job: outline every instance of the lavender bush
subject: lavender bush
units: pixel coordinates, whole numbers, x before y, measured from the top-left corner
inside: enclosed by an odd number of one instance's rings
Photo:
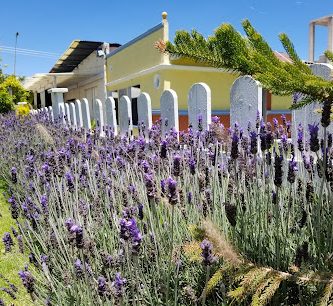
[[[330,278],[320,276],[309,291],[306,280],[303,287],[292,283],[306,273],[332,274],[333,270],[331,258],[333,253],[332,162],[332,135],[326,133],[323,140],[318,139],[318,126],[310,125],[311,139],[304,139],[302,130],[308,128],[299,126],[298,149],[288,142],[290,124],[282,117],[281,125],[276,119],[273,125],[259,120],[254,128],[245,131],[236,126],[226,130],[214,117],[209,131],[180,133],[180,141],[175,132],[171,132],[162,140],[159,121],[150,129],[148,142],[144,137],[114,137],[112,130],[105,128],[106,137],[100,139],[98,131],[75,130],[57,123],[50,122],[44,113],[32,117],[18,118],[13,115],[0,116],[0,174],[8,183],[8,200],[13,218],[17,220],[21,238],[30,250],[30,265],[34,265],[41,273],[32,275],[28,267],[22,267],[19,273],[24,285],[36,301],[47,301],[48,305],[191,305],[201,304],[214,305],[242,300],[250,305],[254,287],[241,282],[241,290],[233,290],[252,266],[262,267],[259,274],[268,286],[273,273],[279,273],[280,281],[274,293],[276,303],[280,298],[288,304],[316,301]],[[236,278],[220,275],[223,269],[227,270]],[[10,242],[6,235],[4,241],[10,252]]]

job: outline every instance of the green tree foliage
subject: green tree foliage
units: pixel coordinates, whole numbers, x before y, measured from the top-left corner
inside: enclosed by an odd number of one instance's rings
[[[22,77],[18,77],[11,75],[9,76],[3,73],[2,67],[0,64],[0,113],[5,113],[14,110],[14,105],[21,101],[26,101],[31,102],[31,93],[25,90],[21,83],[23,79]],[[1,64],[1,58],[0,61]]]
[[[333,101],[333,83],[325,80],[313,74],[310,69],[299,57],[296,52],[292,43],[286,34],[279,34],[280,40],[285,50],[291,58],[291,62],[283,62],[278,59],[269,45],[263,38],[254,28],[247,19],[242,23],[246,36],[243,36],[238,32],[229,24],[223,24],[216,29],[214,34],[206,39],[201,34],[194,30],[190,33],[185,31],[178,31],[175,36],[174,43],[168,42],[158,42],[157,48],[173,56],[189,58],[218,68],[222,68],[245,75],[250,75],[260,82],[263,86],[274,94],[281,95],[290,95],[296,92],[301,93],[303,98],[300,102],[294,104],[291,108],[298,108],[315,101],[323,102],[328,101]],[[333,54],[329,54],[333,58]]]
[[[14,109],[14,105],[12,97],[8,92],[0,90],[0,113],[6,113]]]
[[[16,76],[11,75],[6,78],[2,84],[0,84],[0,91],[11,92],[12,98],[12,99],[15,104],[21,101],[26,101],[29,95],[29,92],[25,90],[20,81]]]

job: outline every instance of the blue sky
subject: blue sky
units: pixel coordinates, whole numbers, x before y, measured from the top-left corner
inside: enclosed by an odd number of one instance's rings
[[[170,38],[173,39],[176,30],[183,29],[187,30],[196,29],[207,37],[222,23],[229,22],[241,32],[241,21],[247,17],[257,29],[262,34],[275,50],[283,51],[277,35],[282,32],[286,32],[293,41],[297,51],[303,59],[307,59],[308,53],[308,25],[310,20],[327,15],[333,14],[333,6],[330,0],[207,0],[203,1],[191,0],[170,0],[128,1],[100,0],[90,1],[80,0],[13,0],[4,2],[1,6],[0,31],[0,46],[5,46],[0,53],[5,73],[13,74],[14,58],[13,53],[6,53],[5,48],[15,46],[15,33],[19,32],[17,48],[28,49],[55,53],[60,56],[74,39],[115,42],[123,44],[152,27],[161,21],[161,11],[167,11],[170,28]],[[48,72],[58,58],[34,57],[21,54],[17,54],[16,74],[28,76],[40,72]],[[322,52],[327,46],[326,28],[317,28],[316,42],[318,46],[316,55]]]

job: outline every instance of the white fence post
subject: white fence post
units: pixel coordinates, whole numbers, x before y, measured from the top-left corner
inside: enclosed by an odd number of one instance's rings
[[[117,135],[117,127],[116,112],[115,101],[113,97],[108,97],[105,102],[106,112],[106,125],[108,125],[112,129],[115,136]]]
[[[151,129],[152,125],[152,115],[151,100],[150,95],[144,92],[139,95],[137,102],[138,101],[137,105],[138,111],[138,126],[139,130],[145,138],[147,138],[149,129]]]
[[[96,128],[97,126],[100,130],[100,136],[104,137],[104,130],[103,132],[104,124],[103,107],[102,103],[100,99],[96,99],[95,102],[95,112]]]
[[[160,100],[161,122],[161,126],[162,134],[163,138],[171,129],[173,129],[177,132],[179,131],[179,127],[178,106],[178,97],[175,91],[171,89],[166,89],[162,94]]]
[[[71,121],[71,117],[69,103],[65,103],[65,109],[67,118],[67,122],[70,127],[72,125]]]
[[[83,127],[82,110],[82,105],[80,100],[78,99],[76,99],[75,102],[75,109],[77,125],[78,128],[82,128]]]
[[[71,121],[71,125],[75,128],[77,125],[76,116],[75,105],[72,101],[70,104],[69,102],[69,108]]]
[[[91,129],[90,112],[88,99],[84,98],[83,97],[81,105],[82,115],[82,121],[83,127],[87,129]]]
[[[60,103],[58,104],[59,112],[59,117],[62,123],[65,124],[66,124],[66,117],[65,119],[66,114],[65,107],[64,103]]]
[[[323,137],[323,128],[320,123],[321,119],[321,114],[318,113],[317,110],[322,108],[322,104],[315,101],[300,109],[294,110],[292,112],[292,137],[294,145],[297,145],[297,141],[298,127],[301,122],[304,132],[304,138],[309,140],[309,136],[308,124],[319,124],[319,134],[318,132],[319,137]],[[329,64],[321,63],[310,64],[309,67],[315,75],[319,76],[326,80],[332,80],[331,74],[333,70],[333,66]],[[331,134],[333,131],[333,124],[331,124],[326,128]]]
[[[118,107],[119,109],[119,121],[120,135],[126,135],[131,136],[132,131],[133,127],[132,120],[132,116],[131,101],[128,96],[122,96],[120,99]]]
[[[50,107],[47,107],[49,115],[50,120],[53,122],[54,121],[54,117],[53,113],[52,106],[48,106]]]
[[[211,122],[211,91],[208,85],[204,83],[195,83],[191,88],[188,97],[188,112],[189,124],[193,129],[194,131],[203,130],[208,130]]]
[[[262,117],[262,94],[263,90],[261,84],[250,76],[241,76],[235,80],[231,88],[230,99],[230,125],[232,128],[237,121],[241,129],[246,130],[248,127],[249,122],[254,123],[257,117],[258,111]]]

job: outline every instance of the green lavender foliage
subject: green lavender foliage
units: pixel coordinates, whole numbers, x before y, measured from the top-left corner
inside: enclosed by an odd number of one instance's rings
[[[259,33],[255,29],[247,19],[242,23],[246,36],[242,36],[231,24],[222,24],[217,28],[212,36],[205,38],[195,30],[190,33],[185,31],[177,31],[173,44],[167,41],[165,51],[173,56],[190,58],[198,62],[205,63],[217,68],[222,68],[245,75],[250,75],[263,84],[266,89],[277,95],[290,95],[295,92],[302,93],[304,97],[303,100],[291,106],[293,109],[302,107],[314,101],[323,102],[329,100],[333,100],[333,83],[313,74],[309,68],[299,57],[296,52],[293,44],[287,35],[283,33],[279,35],[280,40],[285,50],[293,62],[283,62],[278,59],[269,45]]]

